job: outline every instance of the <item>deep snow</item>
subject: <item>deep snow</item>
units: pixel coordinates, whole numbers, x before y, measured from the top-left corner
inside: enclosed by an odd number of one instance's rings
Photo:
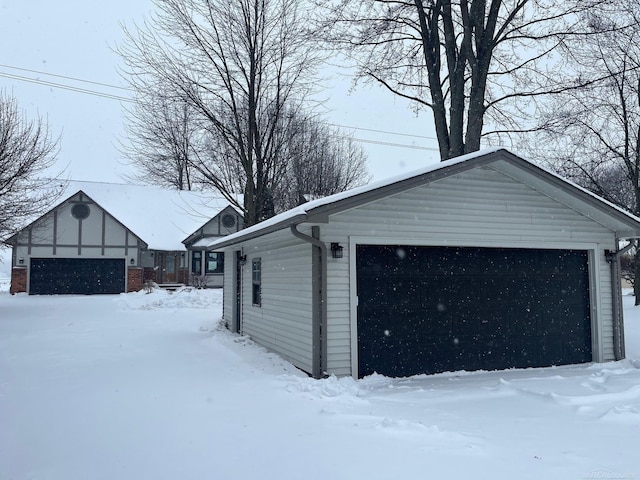
[[[416,479],[529,479],[640,478],[640,461],[637,449],[640,432],[640,309],[632,308],[632,297],[625,297],[627,360],[614,363],[493,372],[455,373],[399,379],[374,376],[358,381],[349,378],[312,380],[275,355],[266,352],[246,338],[229,333],[221,325],[221,290],[78,297],[37,297],[0,293],[0,480],[187,479]]]

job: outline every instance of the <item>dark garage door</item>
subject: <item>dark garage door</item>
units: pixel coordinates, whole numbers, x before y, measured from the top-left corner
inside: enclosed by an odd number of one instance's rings
[[[35,258],[31,260],[30,275],[30,294],[40,295],[45,294],[112,294],[125,292],[125,263],[123,259],[86,259],[64,258]]]
[[[358,361],[360,378],[375,372],[390,376],[407,376],[422,373],[432,374],[445,371],[533,367],[587,362],[592,360],[590,308],[588,285],[588,257],[586,251],[361,245],[357,247],[358,331]]]

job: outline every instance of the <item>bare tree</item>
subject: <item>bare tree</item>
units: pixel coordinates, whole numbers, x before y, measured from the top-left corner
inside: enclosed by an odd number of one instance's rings
[[[320,33],[332,44],[340,48],[358,68],[359,76],[382,85],[395,94],[413,101],[417,108],[429,108],[433,114],[441,159],[445,159],[478,150],[483,136],[505,134],[530,128],[526,121],[532,114],[532,101],[541,96],[575,88],[585,83],[579,76],[567,78],[561,67],[560,55],[573,39],[579,39],[591,33],[582,22],[581,13],[597,7],[601,9],[615,8],[614,2],[607,0],[338,0],[327,3],[316,0],[318,6],[326,17],[320,23]]]
[[[245,213],[245,225],[251,225],[273,214],[272,190],[285,167],[280,160],[283,146],[278,142],[283,125],[285,109],[300,109],[313,83],[312,75],[318,62],[317,48],[310,43],[305,27],[307,14],[301,0],[154,0],[158,13],[134,32],[126,31],[128,41],[120,50],[127,66],[126,73],[133,88],[140,93],[151,90],[160,85],[198,114],[202,121],[201,126],[207,133],[208,150],[212,156],[206,163],[196,159],[192,161],[208,185],[220,191],[230,202],[237,203],[238,194],[244,194],[242,207]]]
[[[329,126],[319,117],[294,109],[288,109],[274,135],[276,138],[274,143],[280,146],[274,171],[276,173],[269,189],[266,193],[263,212],[265,216],[292,208],[312,198],[323,197],[365,184],[371,179],[367,169],[367,156],[361,146],[338,128]],[[200,183],[205,183],[208,178],[220,179],[234,191],[243,191],[245,183],[245,173],[235,159],[234,153],[222,149],[223,142],[217,141],[214,132],[205,135],[205,148],[190,157],[198,159],[190,165],[197,172]]]
[[[362,148],[350,137],[337,128],[331,127],[315,118],[294,116],[287,130],[288,138],[286,151],[288,168],[276,192],[276,208],[283,210],[293,207],[308,200],[338,193],[367,183],[370,179],[366,166],[367,157]]]
[[[47,125],[40,118],[31,122],[20,112],[16,99],[0,91],[0,246],[10,236],[36,215],[41,214],[59,198],[60,190],[59,182],[45,175],[47,170],[52,167],[56,159],[58,140],[51,137]]]
[[[581,72],[583,76],[598,79],[585,88],[565,92],[540,112],[542,130],[535,138],[537,144],[545,145],[544,149],[534,148],[532,154],[551,164],[552,168],[621,207],[640,216],[640,27],[637,22],[640,11],[640,0],[628,0],[621,3],[618,10],[606,16],[599,12],[590,12],[584,20],[597,35],[587,37],[580,47],[572,51],[571,62],[564,66]],[[636,304],[640,304],[640,282],[635,282]],[[640,256],[636,256],[636,278],[640,278]],[[634,28],[621,28],[633,24]]]
[[[191,190],[194,185],[193,165],[200,149],[201,137],[198,115],[189,104],[162,91],[161,86],[159,88],[138,93],[137,100],[128,112],[126,125],[127,141],[121,144],[121,150],[138,171],[129,177],[138,182],[153,184],[183,190]]]

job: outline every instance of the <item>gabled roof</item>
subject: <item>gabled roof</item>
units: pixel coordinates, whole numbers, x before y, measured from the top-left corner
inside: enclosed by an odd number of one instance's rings
[[[147,244],[149,249],[160,250],[185,250],[182,240],[191,234],[230,205],[225,199],[218,195],[212,195],[199,192],[170,190],[161,187],[95,182],[69,181],[65,187],[60,204],[67,200],[81,191]]]
[[[640,237],[640,219],[598,196],[544,168],[536,165],[518,156],[503,148],[493,148],[472,153],[432,165],[398,176],[309,202],[236,233],[211,242],[208,248],[221,248],[303,223],[327,223],[329,215],[341,212],[356,207],[475,168],[488,166],[524,183],[542,193],[573,209],[616,232],[620,238]]]

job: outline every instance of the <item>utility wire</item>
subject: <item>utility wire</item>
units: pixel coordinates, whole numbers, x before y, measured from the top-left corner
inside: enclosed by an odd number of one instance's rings
[[[342,125],[330,123],[327,125],[331,125],[337,127],[348,129],[358,130],[371,132],[378,133],[382,133],[413,138],[420,138],[432,140],[437,140],[436,137],[417,135],[413,134],[404,133],[389,131],[359,127]]]
[[[126,102],[134,102],[131,98],[124,97],[106,93],[58,83],[21,76],[3,72],[0,72],[0,77],[23,81],[30,83],[63,89],[75,92],[121,101]]]
[[[69,85],[32,78],[4,72],[0,72],[1,77],[57,88],[79,93],[125,102],[133,103],[135,101],[130,98]],[[129,88],[112,85],[100,82],[91,81],[63,75],[58,75],[40,71],[0,64],[0,68],[6,68],[49,76],[69,80],[134,92],[134,90]],[[350,137],[353,140],[362,143],[366,143],[394,147],[439,152],[438,148],[372,140]],[[379,133],[416,138],[420,138],[432,140],[436,140],[435,137],[416,135],[361,127],[347,126],[332,123],[328,124],[334,126],[341,128]]]
[[[107,87],[117,89],[134,92],[132,88],[118,86],[110,84],[93,81],[62,75],[54,74],[36,70],[29,69],[8,65],[0,64],[0,68],[5,68],[44,75],[54,77],[85,83]]]
[[[357,138],[347,137],[355,141],[365,143],[380,145],[387,146],[404,148],[430,151],[439,152],[438,148],[413,145],[387,142],[372,140]]]

